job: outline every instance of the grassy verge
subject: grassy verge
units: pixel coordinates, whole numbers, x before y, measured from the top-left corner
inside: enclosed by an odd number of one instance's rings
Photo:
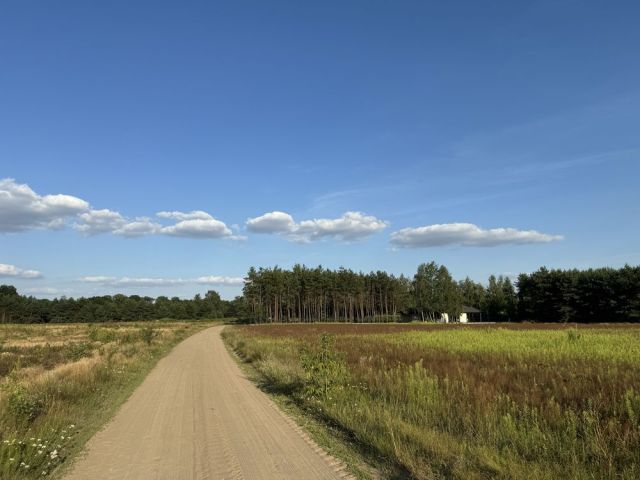
[[[581,329],[472,328],[468,327],[398,330],[395,326],[366,328],[315,325],[234,326],[224,330],[225,341],[258,373],[265,388],[286,399],[303,417],[316,421],[349,440],[353,448],[386,467],[385,477],[404,472],[417,479],[453,478],[517,478],[540,479],[568,478],[583,479],[601,478],[640,479],[640,329],[615,326]],[[329,329],[333,340],[320,344],[317,336]]]
[[[283,389],[268,376],[262,368],[250,359],[244,356],[244,351],[237,346],[235,332],[231,331],[234,327],[228,327],[221,333],[231,356],[236,359],[244,373],[264,392],[291,418],[320,446],[328,453],[343,462],[351,474],[359,480],[370,480],[382,478],[390,478],[395,479],[406,478],[406,475],[394,466],[389,464],[379,457],[365,445],[358,442],[350,433],[345,431],[338,425],[327,420],[314,409],[309,409],[294,396],[288,388]]]
[[[183,339],[213,324],[213,322],[146,322],[96,325],[77,324],[71,325],[0,325],[0,478],[10,480],[58,477],[91,436],[114,415],[118,408],[130,395],[162,356]]]

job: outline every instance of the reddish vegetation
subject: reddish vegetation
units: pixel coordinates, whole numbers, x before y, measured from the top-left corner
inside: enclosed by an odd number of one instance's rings
[[[425,348],[393,342],[380,342],[373,339],[366,339],[365,335],[411,332],[440,332],[445,330],[464,329],[485,330],[499,328],[513,330],[552,330],[575,329],[577,324],[534,323],[476,324],[467,325],[453,324],[341,324],[273,324],[251,325],[240,327],[244,332],[255,335],[279,338],[287,337],[305,341],[313,341],[324,332],[335,335],[335,348],[342,352],[351,372],[357,377],[367,374],[364,370],[372,368],[376,370],[414,365],[419,361],[429,373],[441,378],[453,379],[473,387],[478,408],[482,409],[485,402],[494,401],[497,396],[506,394],[516,402],[545,410],[551,397],[560,407],[581,410],[589,404],[603,414],[612,415],[614,410],[620,406],[611,403],[610,398],[619,398],[630,387],[638,387],[638,366],[620,364],[613,368],[610,364],[594,359],[564,359],[560,362],[556,359],[542,355],[527,360],[518,355],[482,352],[456,352]],[[576,327],[583,329],[640,329],[638,324],[583,324]],[[362,336],[362,340],[353,339],[352,335]]]
[[[267,324],[247,325],[239,327],[251,333],[281,337],[286,336],[294,337],[307,336],[316,336],[323,333],[338,335],[342,334],[353,335],[386,334],[413,331],[438,331],[456,329],[476,329],[499,328],[514,330],[559,330],[571,328],[586,329],[609,329],[613,328],[640,329],[640,324],[601,323],[597,324],[580,324],[572,323],[568,324],[554,323],[492,323],[470,324],[463,325],[459,324],[430,324],[411,323],[403,324],[337,323],[294,323],[290,324]]]
[[[320,401],[322,415],[354,434],[361,441],[408,470],[416,478],[529,478],[539,480],[553,478],[599,478],[636,479],[640,470],[640,324],[476,324],[472,325],[396,324],[315,324],[268,324],[239,327],[228,332],[231,344],[265,374],[265,381],[279,391],[287,392],[310,408],[318,408],[316,403],[308,404],[299,389],[309,378],[300,373],[300,352],[318,347],[320,334],[332,334],[333,355],[344,360],[345,374],[330,396]]]

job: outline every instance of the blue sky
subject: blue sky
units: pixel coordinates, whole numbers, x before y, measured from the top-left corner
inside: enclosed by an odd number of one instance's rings
[[[562,268],[640,264],[640,55],[639,3],[630,1],[448,2],[155,2],[10,1],[0,4],[0,180],[0,280],[35,296],[89,295],[115,292],[187,296],[213,288],[229,299],[241,291],[240,279],[250,266],[290,266],[296,263],[413,274],[418,263],[434,260],[448,266],[456,278],[529,272],[543,265]]]

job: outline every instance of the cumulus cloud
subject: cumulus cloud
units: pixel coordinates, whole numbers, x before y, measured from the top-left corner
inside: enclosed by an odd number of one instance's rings
[[[273,211],[257,217],[248,219],[246,223],[249,230],[256,233],[289,233],[293,231],[296,226],[292,216],[284,212],[278,211]]]
[[[13,265],[0,263],[0,277],[6,277],[28,279],[35,279],[43,277],[40,271],[32,270],[23,269]]]
[[[186,278],[188,279],[176,278],[148,277],[132,277],[94,276],[81,277],[80,280],[87,283],[99,284],[105,286],[154,287],[171,286],[193,284],[224,286],[234,286],[241,285],[245,282],[242,277],[208,276],[203,276],[195,278]]]
[[[196,238],[209,239],[229,237],[233,237],[232,231],[227,227],[225,223],[216,219],[210,215],[203,212],[197,212],[200,214],[205,214],[207,217],[190,218],[179,221],[175,224],[170,226],[162,227],[160,231],[163,234],[174,236]],[[181,213],[179,212],[171,212],[174,213]]]
[[[76,230],[88,235],[112,232],[120,228],[126,224],[126,221],[120,213],[107,209],[93,210],[93,209],[79,215],[79,221],[81,222],[75,225]]]
[[[198,210],[196,211],[187,212],[173,211],[162,211],[157,213],[156,215],[161,218],[171,219],[180,221],[189,220],[201,219],[202,220],[207,220],[212,218],[211,215],[203,211]]]
[[[182,237],[206,239],[225,238],[238,239],[226,225],[209,214],[203,211],[181,212],[177,211],[169,212],[158,212],[156,217],[177,221],[171,225],[164,225],[147,217],[140,217],[133,219],[129,219],[116,212],[105,209],[103,210],[91,210],[79,216],[79,222],[74,226],[78,231],[90,235],[105,233],[111,233],[130,238],[148,235],[165,235]]]
[[[103,285],[114,286],[170,286],[183,284],[185,281],[181,279],[160,278],[148,277],[119,277],[121,278],[110,276],[87,276],[80,279],[80,280],[87,283],[94,283]]]
[[[0,179],[0,233],[19,232],[34,229],[59,229],[72,224],[73,228],[84,235],[93,235],[109,233],[129,238],[150,235],[163,235],[205,239],[226,238],[239,240],[245,238],[235,234],[221,221],[206,212],[198,210],[188,212],[174,211],[161,211],[156,214],[158,221],[145,217],[131,218],[111,209],[94,209],[84,200],[73,196],[60,194],[50,195],[40,195],[33,191],[28,185],[17,183],[13,178]]]
[[[73,196],[60,194],[40,196],[27,185],[17,183],[13,178],[0,179],[0,232],[17,232],[39,228],[62,228],[70,218],[89,210],[89,205],[86,201]]]
[[[512,228],[504,228],[484,229],[469,223],[452,223],[448,224],[438,224],[414,228],[404,228],[391,234],[391,243],[397,247],[408,248],[416,248],[433,247],[449,245],[468,246],[483,246],[487,247],[501,245],[512,244],[516,245],[538,243],[547,243],[562,240],[563,236],[546,234],[533,230],[519,230]]]
[[[119,235],[130,238],[134,237],[138,237],[146,235],[156,234],[162,230],[162,227],[159,223],[153,222],[150,218],[142,217],[135,220],[127,222],[120,227],[113,231],[113,233]]]
[[[30,295],[38,295],[49,296],[60,295],[65,292],[53,287],[49,287],[43,286],[41,287],[37,287],[27,288],[21,291]]]
[[[347,212],[341,217],[334,219],[318,219],[306,220],[296,223],[291,215],[284,212],[274,211],[258,217],[248,219],[246,223],[249,230],[257,233],[280,234],[293,241],[308,242],[328,237],[344,241],[351,241],[361,239],[373,235],[387,227],[389,223],[372,216],[366,215],[360,212]]]
[[[203,276],[195,279],[195,283],[204,285],[229,286],[243,285],[245,280],[241,277],[235,277],[213,276]]]

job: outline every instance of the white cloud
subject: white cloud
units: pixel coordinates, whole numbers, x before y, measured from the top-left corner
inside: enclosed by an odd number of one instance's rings
[[[17,267],[13,265],[0,263],[0,277],[6,277],[28,279],[34,279],[41,278],[42,276],[41,272],[34,270],[28,270]]]
[[[221,221],[204,211],[196,210],[188,212],[172,211],[161,211],[156,214],[159,219],[174,220],[174,224],[162,224],[147,217],[128,218],[116,211],[108,209],[93,209],[88,202],[74,196],[58,194],[40,196],[27,185],[17,183],[13,178],[0,179],[0,232],[17,232],[39,228],[56,229],[63,228],[73,221],[74,229],[86,235],[110,233],[126,237],[137,237],[149,235],[165,235],[182,237],[211,239],[224,238],[243,240],[242,236],[236,235]]]
[[[106,276],[87,276],[79,278],[81,281],[89,283],[97,283],[108,284],[112,282],[117,280],[117,278],[116,277]]]
[[[224,286],[239,285],[243,285],[245,280],[241,277],[235,277],[213,276],[203,276],[195,279],[195,283],[199,284],[210,285],[215,285],[219,286],[226,285]]]
[[[64,292],[56,288],[43,286],[41,287],[37,287],[27,288],[21,291],[30,295],[38,295],[49,296],[60,295]]]
[[[157,286],[167,286],[180,285],[188,282],[182,279],[143,277],[128,277],[96,276],[87,276],[80,279],[80,280],[87,283],[94,283],[112,286],[138,286],[142,287]]]
[[[163,227],[159,224],[151,221],[151,219],[144,217],[142,217],[126,223],[112,233],[130,238],[159,233]]]
[[[258,217],[247,219],[247,229],[257,233],[264,233],[281,234],[293,241],[308,242],[328,237],[344,241],[351,241],[361,239],[379,232],[388,226],[388,223],[373,216],[366,215],[360,212],[346,212],[343,216],[336,219],[318,219],[306,220],[296,223],[291,215],[283,212],[274,211]]]
[[[88,276],[80,278],[80,282],[91,283],[107,286],[153,287],[171,286],[192,284],[225,286],[234,286],[241,285],[245,282],[242,277],[208,276],[203,276],[195,278],[186,278],[188,279],[176,278],[148,277],[127,277],[99,276]]]
[[[111,233],[127,237],[137,237],[156,233],[160,231],[162,226],[145,217],[141,217],[134,220],[127,219],[117,212],[105,209],[93,210],[79,215],[80,222],[74,225],[75,229],[87,235],[94,235],[104,233]]]
[[[89,235],[104,233],[111,233],[130,238],[148,235],[164,235],[184,237],[209,239],[220,238],[241,239],[242,237],[234,236],[229,228],[223,223],[204,211],[180,212],[176,211],[170,212],[158,212],[157,217],[166,219],[177,220],[174,225],[163,225],[147,217],[139,217],[135,219],[127,219],[119,213],[106,209],[101,210],[91,210],[79,216],[80,222],[75,225],[76,230]]]
[[[58,194],[41,196],[34,192],[28,185],[17,183],[13,178],[0,179],[0,232],[16,232],[39,228],[47,228],[54,229],[63,227],[70,218],[89,210],[89,204],[85,201],[74,196]]]
[[[123,277],[114,281],[112,284],[120,286],[140,286],[144,287],[151,286],[167,286],[180,285],[185,283],[185,281],[181,279],[163,278],[153,278],[145,277],[135,278],[127,277]]]
[[[289,233],[293,231],[296,226],[292,216],[284,212],[277,211],[273,211],[258,217],[248,219],[246,223],[249,230],[256,233]]]
[[[324,237],[334,237],[343,240],[354,240],[366,237],[378,232],[387,227],[388,223],[373,216],[365,215],[359,212],[346,212],[343,216],[337,219],[318,219],[302,221],[299,225],[296,234],[308,238],[312,240]]]
[[[75,225],[76,230],[88,235],[92,235],[102,233],[112,232],[120,228],[126,224],[126,221],[120,213],[107,209],[93,210],[93,209],[78,216],[81,223]]]
[[[187,220],[193,220],[197,219],[208,220],[212,218],[212,216],[206,212],[198,210],[196,211],[187,212],[173,211],[162,211],[157,213],[156,215],[161,218],[172,219],[180,221]]]
[[[222,222],[210,216],[206,219],[202,218],[183,220],[171,226],[162,227],[160,231],[163,234],[174,236],[194,238],[211,239],[216,238],[233,237],[232,231]]]
[[[472,246],[493,246],[509,244],[518,245],[536,243],[545,243],[562,240],[563,236],[540,233],[534,230],[519,230],[512,228],[505,228],[483,229],[473,224],[465,223],[453,223],[449,224],[438,224],[414,228],[404,228],[391,234],[391,243],[397,247],[410,248],[435,247],[449,245]]]

